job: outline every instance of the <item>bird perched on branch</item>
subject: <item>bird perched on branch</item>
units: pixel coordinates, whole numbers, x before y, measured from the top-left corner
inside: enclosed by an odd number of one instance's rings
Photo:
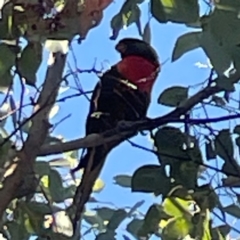
[[[120,121],[136,121],[146,118],[147,111],[150,103],[152,88],[160,70],[160,64],[155,50],[147,43],[141,40],[130,38],[125,38],[118,43],[115,48],[121,54],[121,60],[102,75],[93,92],[91,100],[90,109],[86,123],[86,135],[97,133],[101,134],[108,130],[115,128]],[[76,206],[75,218],[72,220],[75,226],[81,215],[85,204],[89,199],[94,184],[102,168],[108,153],[125,139],[122,139],[91,148],[88,148],[86,153],[76,168],[71,171],[74,172],[82,168],[84,169],[83,177],[74,198],[73,205]]]

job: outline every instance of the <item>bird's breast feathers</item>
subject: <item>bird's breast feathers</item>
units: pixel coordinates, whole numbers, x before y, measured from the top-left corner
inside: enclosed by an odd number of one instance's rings
[[[140,91],[146,92],[150,94],[153,85],[155,81],[160,70],[158,65],[155,64],[150,62],[150,61],[138,56],[128,56],[121,60],[116,66],[119,73],[125,78],[137,86]]]

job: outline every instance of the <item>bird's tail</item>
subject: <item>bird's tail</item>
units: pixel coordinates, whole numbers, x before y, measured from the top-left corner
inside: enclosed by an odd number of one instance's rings
[[[92,189],[100,173],[105,161],[107,156],[114,146],[120,144],[118,143],[117,143],[113,145],[113,144],[106,146],[104,146],[104,145],[88,149],[86,155],[82,158],[80,163],[78,167],[78,169],[82,168],[85,170],[84,171],[80,184],[77,189],[76,193],[74,197],[73,204],[76,208],[75,209],[75,216],[73,220],[74,229],[76,229],[76,225],[81,216],[82,211],[83,212],[85,204],[87,203],[89,199],[92,192]]]

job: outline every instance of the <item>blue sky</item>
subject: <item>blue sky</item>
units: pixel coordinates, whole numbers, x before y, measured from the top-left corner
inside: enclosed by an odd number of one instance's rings
[[[160,116],[168,112],[173,109],[161,106],[157,103],[157,99],[160,93],[165,89],[174,85],[188,86],[197,84],[205,80],[209,76],[210,69],[201,69],[194,65],[197,62],[207,63],[207,58],[202,49],[198,49],[188,53],[174,63],[171,63],[171,57],[175,42],[179,36],[189,31],[197,31],[178,24],[160,24],[152,18],[151,23],[152,38],[151,43],[159,55],[161,63],[169,59],[163,66],[153,90],[152,98],[152,102],[148,112],[148,117],[155,117]],[[103,202],[112,202],[118,207],[132,206],[137,202],[141,200],[146,200],[145,204],[141,207],[141,212],[146,212],[149,206],[154,202],[159,202],[159,198],[155,198],[150,194],[131,193],[129,189],[122,188],[113,184],[113,177],[120,174],[127,174],[132,175],[134,171],[142,165],[151,164],[157,164],[158,160],[153,154],[136,148],[131,147],[129,143],[125,142],[112,151],[109,155],[106,163],[100,177],[103,179],[106,184],[104,190],[100,193],[94,196]],[[109,39],[111,33],[110,20],[120,9],[123,3],[122,0],[113,3],[106,9],[102,23],[96,28],[91,30],[88,35],[86,40],[79,45],[75,40],[72,44],[73,52],[77,59],[77,67],[73,59],[72,54],[70,51],[68,59],[70,65],[73,70],[77,68],[82,69],[91,69],[96,58],[97,64],[96,68],[100,69],[102,63],[107,67],[107,62],[111,65],[115,64],[121,57],[116,53],[114,47],[119,40],[125,37],[136,37],[140,39],[136,26],[132,25],[125,30],[121,30],[117,40],[113,41]],[[52,123],[57,122],[70,113],[71,117],[67,119],[57,127],[54,133],[56,135],[63,135],[66,140],[77,139],[75,138],[84,137],[85,131],[85,121],[88,111],[89,103],[83,96],[72,99],[60,104],[60,112],[53,118]],[[89,74],[79,74],[79,78],[83,88],[85,91],[92,90],[98,79],[95,74]],[[138,136],[131,140],[151,149],[152,145],[148,137]],[[38,72],[38,78],[39,84],[44,78],[48,55],[45,51],[43,63]],[[143,28],[148,20],[148,2],[141,4],[142,13],[141,22]],[[61,97],[69,95],[74,92],[68,89]],[[211,116],[219,115],[220,111],[212,110]],[[70,78],[70,85],[74,85],[74,80]],[[120,230],[124,229],[121,225]],[[205,116],[200,112],[201,116]]]

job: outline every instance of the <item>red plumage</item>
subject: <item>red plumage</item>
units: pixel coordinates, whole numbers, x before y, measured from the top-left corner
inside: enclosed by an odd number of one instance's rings
[[[159,65],[155,63],[153,63],[143,57],[135,56],[130,56],[126,57],[121,61],[117,64],[117,69],[121,74],[124,77],[137,86],[140,91],[150,94],[154,83],[158,74],[159,70]]]

